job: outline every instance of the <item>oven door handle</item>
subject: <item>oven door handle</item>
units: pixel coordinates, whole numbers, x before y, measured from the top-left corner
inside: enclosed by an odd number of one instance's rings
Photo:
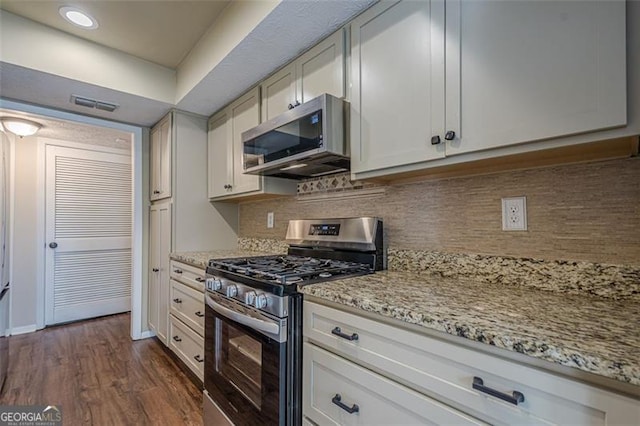
[[[207,305],[220,314],[232,320],[257,330],[278,336],[280,329],[278,324],[273,323],[261,320],[236,312],[217,303],[208,295],[205,296]]]

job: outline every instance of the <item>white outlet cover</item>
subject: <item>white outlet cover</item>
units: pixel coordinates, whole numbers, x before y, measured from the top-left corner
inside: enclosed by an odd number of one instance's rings
[[[274,226],[274,212],[268,212],[267,215],[267,228],[273,228]]]
[[[505,231],[527,231],[527,225],[526,202],[526,197],[523,196],[519,197],[502,198],[502,229]]]

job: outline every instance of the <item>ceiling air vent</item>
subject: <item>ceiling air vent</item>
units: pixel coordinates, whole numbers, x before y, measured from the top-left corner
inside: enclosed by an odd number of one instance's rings
[[[76,95],[71,95],[71,102],[77,105],[86,107],[91,108],[95,108],[103,111],[112,112],[117,109],[119,105],[111,103],[83,97]]]

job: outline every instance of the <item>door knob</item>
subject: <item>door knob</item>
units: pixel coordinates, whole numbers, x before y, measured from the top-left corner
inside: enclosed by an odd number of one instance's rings
[[[454,139],[455,137],[455,131],[447,131],[444,137],[445,140],[450,141]]]
[[[441,139],[439,135],[438,135],[431,137],[431,143],[432,145],[436,145],[441,143]]]
[[[51,242],[50,244],[49,242],[49,247],[53,249],[57,248],[58,246],[59,245],[55,242]]]

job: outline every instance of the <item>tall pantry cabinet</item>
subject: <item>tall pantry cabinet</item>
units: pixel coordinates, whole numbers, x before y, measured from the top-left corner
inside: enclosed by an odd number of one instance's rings
[[[169,259],[171,252],[200,251],[235,248],[237,243],[237,206],[232,204],[210,204],[207,193],[207,118],[179,111],[172,111],[152,128],[150,134],[150,182],[149,191],[151,204],[149,210],[148,312],[148,326],[164,344],[168,345],[170,278],[170,264]]]

